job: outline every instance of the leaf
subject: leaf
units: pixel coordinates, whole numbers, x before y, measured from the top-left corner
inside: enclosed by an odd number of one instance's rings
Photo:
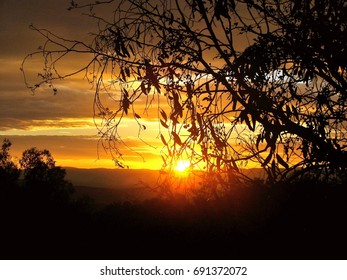
[[[167,143],[163,135],[161,133],[160,138],[161,136],[161,140],[166,147],[167,145]]]
[[[203,140],[205,137],[205,135],[204,130],[200,129],[200,136],[197,143],[200,144]]]
[[[183,113],[182,106],[179,101],[179,95],[175,92],[173,92],[174,109],[173,115],[177,115],[181,117],[183,116]]]
[[[209,125],[210,131],[214,141],[218,148],[221,148],[226,146],[224,142],[220,140],[218,136],[217,136],[213,125],[210,119],[209,121]]]
[[[248,115],[245,115],[244,119],[246,123],[246,124],[250,130],[254,131],[253,127],[251,125],[250,121],[248,117]]]
[[[140,119],[142,117],[136,113],[134,114],[136,118]]]
[[[176,132],[175,133],[173,130],[172,135],[174,139],[174,142],[181,146],[182,144],[182,142],[179,136]]]
[[[128,78],[129,77],[131,76],[130,71],[130,70],[127,66],[125,69],[125,72]]]
[[[237,103],[237,99],[233,94],[232,101],[232,105],[233,103],[232,108],[232,110],[235,111],[236,109]]]
[[[297,120],[299,120],[299,115],[297,110],[295,106],[292,106],[293,115],[294,115]]]
[[[126,76],[123,68],[121,68],[120,75],[121,75],[121,79],[124,81],[126,81]]]
[[[282,165],[284,168],[288,169],[289,167],[289,166],[283,159],[280,155],[276,154],[276,156],[278,163]]]
[[[270,161],[272,157],[272,153],[270,152],[269,154],[262,164],[263,167],[265,167]]]
[[[126,115],[128,114],[128,110],[130,105],[130,101],[129,100],[125,95],[122,101],[122,107]]]
[[[162,154],[161,156],[164,163],[164,166],[168,165],[167,164],[166,160]]]
[[[234,0],[230,0],[230,2],[229,3],[232,9],[235,10],[236,7],[235,2]]]
[[[193,94],[193,92],[192,85],[189,83],[187,84],[186,85],[188,98],[191,98]]]
[[[254,131],[256,127],[256,119],[254,115],[251,115],[252,125],[252,129],[253,127],[252,131]]]
[[[260,133],[257,137],[256,143],[256,147],[258,151],[259,149],[259,145],[262,138]]]
[[[133,55],[135,56],[135,53],[133,48],[131,44],[129,44],[129,48]]]
[[[141,88],[142,93],[147,95],[148,93],[148,88],[147,90],[143,81],[140,86]]]
[[[240,121],[242,124],[245,119],[246,116],[247,118],[247,112],[248,111],[245,110],[241,111],[239,115]]]
[[[172,157],[173,157],[172,151],[170,149],[168,145],[166,145],[168,152],[169,156]]]
[[[121,49],[123,53],[123,56],[128,57],[130,57],[130,54],[124,44],[123,42],[121,45]]]
[[[169,127],[164,121],[160,119],[160,122],[163,127],[168,128]]]
[[[205,85],[206,89],[207,92],[210,93],[210,90],[209,83],[208,81]]]
[[[200,114],[198,112],[197,114],[197,118],[199,126],[200,132],[200,136],[198,142],[199,143],[201,143],[205,136],[205,133],[203,127],[202,119]]]
[[[152,81],[154,86],[158,92],[159,94],[161,91],[161,87],[159,83],[159,81],[156,77],[156,79]]]
[[[169,24],[172,25],[174,20],[174,16],[173,13],[171,13],[170,18]]]
[[[164,110],[160,109],[160,113],[163,118],[165,123],[167,122],[167,116]]]

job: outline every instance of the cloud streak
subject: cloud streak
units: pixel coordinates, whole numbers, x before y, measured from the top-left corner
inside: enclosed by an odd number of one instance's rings
[[[114,162],[110,159],[110,155],[105,152],[99,144],[98,146],[98,138],[89,136],[44,136],[40,135],[36,136],[22,136],[14,135],[10,136],[1,136],[0,139],[9,138],[12,143],[11,155],[19,160],[23,151],[32,147],[36,147],[39,149],[48,149],[52,154],[58,165],[65,166],[70,166],[84,168],[90,168],[103,167],[114,168],[115,166]],[[152,169],[158,169],[161,167],[161,163],[158,159],[160,154],[161,148],[152,148],[158,144],[157,139],[147,139],[149,145],[145,145],[137,139],[131,138],[123,139],[125,145],[121,145],[120,149],[124,154],[124,158],[125,164],[129,165],[131,168]],[[134,152],[130,152],[128,148],[138,151],[140,154]]]
[[[43,0],[14,0],[0,2],[0,37],[2,41],[0,47],[0,139],[7,137],[13,142],[13,154],[19,158],[24,150],[34,146],[40,149],[49,149],[59,165],[81,167],[114,167],[114,163],[110,159],[110,155],[97,148],[98,139],[93,120],[93,113],[94,91],[81,75],[57,82],[58,94],[53,96],[52,89],[45,87],[39,88],[34,95],[26,88],[20,68],[23,59],[27,54],[36,50],[44,42],[42,37],[28,28],[30,23],[39,28],[46,28],[54,33],[66,38],[75,38],[83,40],[90,40],[89,32],[93,32],[97,26],[90,18],[81,16],[81,10],[77,10],[68,12],[69,1]],[[154,103],[146,112],[141,107],[135,107],[135,112],[141,116],[140,122],[148,128],[140,134],[144,141],[137,139],[139,129],[136,121],[132,120],[132,111],[127,115],[119,129],[120,134],[126,136],[123,140],[123,144],[119,147],[124,156],[125,163],[134,168],[161,168],[160,157],[161,143],[158,137],[157,107]],[[38,59],[34,57],[26,67],[28,77],[30,81],[35,80],[42,67]],[[72,58],[61,65],[61,72],[65,73],[81,65],[81,60]],[[115,102],[109,102],[113,109],[120,105]],[[140,152],[141,156],[134,151]],[[105,95],[103,98],[110,98]]]

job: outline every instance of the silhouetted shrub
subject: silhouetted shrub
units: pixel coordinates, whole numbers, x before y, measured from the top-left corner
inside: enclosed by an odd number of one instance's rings
[[[41,197],[55,201],[67,200],[73,192],[73,188],[71,183],[65,180],[66,171],[60,167],[55,166],[55,162],[51,154],[48,150],[39,150],[35,148],[32,148],[24,151],[20,163],[23,172],[24,180],[24,185],[26,189],[38,198]]]
[[[3,187],[10,187],[16,184],[18,180],[20,173],[20,172],[16,165],[13,161],[11,156],[9,152],[12,145],[12,144],[9,139],[4,139],[3,142],[0,153],[0,181]]]

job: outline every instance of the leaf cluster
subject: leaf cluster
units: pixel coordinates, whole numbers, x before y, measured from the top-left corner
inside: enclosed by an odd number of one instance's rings
[[[71,8],[78,9],[89,8],[89,16],[98,21],[99,31],[92,38],[92,43],[65,40],[50,33],[37,30],[48,40],[40,54],[44,55],[46,73],[42,77],[46,83],[63,77],[54,72],[56,63],[69,53],[88,54],[93,56],[80,71],[85,71],[85,76],[95,88],[94,115],[103,121],[96,121],[103,147],[109,150],[119,166],[121,155],[117,143],[122,141],[117,129],[123,118],[133,117],[139,125],[139,133],[147,128],[142,123],[142,112],[147,112],[153,106],[157,106],[160,138],[164,146],[162,151],[163,169],[170,171],[181,157],[187,158],[196,169],[200,169],[215,177],[221,188],[230,187],[232,175],[237,172],[242,180],[248,180],[247,176],[242,175],[242,169],[251,163],[263,167],[272,182],[287,180],[306,172],[313,173],[320,177],[332,178],[346,169],[346,112],[347,100],[346,27],[347,9],[344,1],[248,0],[226,1],[222,0],[206,1],[201,0],[163,1],[124,0],[120,1],[103,1],[80,6],[74,2]],[[112,20],[105,16],[97,14],[94,9],[101,4],[107,5],[113,13]]]

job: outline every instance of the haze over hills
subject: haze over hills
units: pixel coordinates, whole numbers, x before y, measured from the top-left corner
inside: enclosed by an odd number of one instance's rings
[[[110,169],[104,168],[88,169],[84,169],[68,167],[63,169],[67,170],[66,171],[66,179],[73,183],[76,186],[94,187],[101,188],[107,188],[118,189],[143,187],[144,185],[148,185],[153,186],[157,182],[159,175],[159,171],[155,170],[133,169]]]
[[[155,170],[131,169],[109,169],[105,168],[85,169],[66,167],[66,179],[74,185],[75,191],[74,197],[79,198],[89,196],[97,205],[104,206],[117,202],[143,200],[152,197],[156,194],[150,188],[155,187],[157,181],[159,177],[159,171]]]
[[[67,171],[66,179],[72,182],[76,186],[80,186],[104,188],[120,189],[127,188],[134,188],[143,187],[144,185],[155,186],[160,174],[158,170],[138,169],[110,169],[104,168],[86,169],[67,167],[63,169]],[[246,175],[253,178],[258,177],[263,177],[265,172],[261,169],[254,169],[246,169],[242,172]]]

